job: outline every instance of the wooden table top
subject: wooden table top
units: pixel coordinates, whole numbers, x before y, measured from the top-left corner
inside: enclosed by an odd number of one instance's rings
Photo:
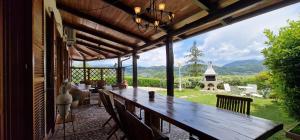
[[[283,124],[277,124],[269,120],[264,119],[252,116],[249,116],[242,114],[229,111],[210,106],[194,103],[173,97],[160,95],[156,93],[154,100],[149,100],[148,91],[136,88],[132,89],[128,88],[129,89],[115,90],[110,90],[111,93],[130,102],[139,107],[157,114],[163,119],[166,120],[175,125],[202,138],[219,139],[231,139],[229,140],[238,139],[242,140],[253,139],[265,139],[271,136],[283,128]]]

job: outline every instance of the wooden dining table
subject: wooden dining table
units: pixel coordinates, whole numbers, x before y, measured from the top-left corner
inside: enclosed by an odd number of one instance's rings
[[[236,140],[265,139],[271,136],[277,132],[283,129],[283,124],[278,124],[268,120],[250,115],[246,115],[210,106],[197,103],[190,102],[185,100],[170,96],[166,96],[155,93],[155,97],[151,100],[149,97],[148,91],[142,89],[136,88],[129,88],[125,89],[120,89],[110,90],[110,92],[114,97],[125,101],[125,102],[128,107],[132,106],[142,108],[145,112],[145,123],[149,125],[156,126],[158,129],[160,126],[159,120],[162,119],[169,122],[174,125],[191,133],[192,134],[197,136],[201,139],[213,139]]]

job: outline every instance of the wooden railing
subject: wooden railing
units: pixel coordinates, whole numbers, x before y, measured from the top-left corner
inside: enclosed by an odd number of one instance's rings
[[[124,78],[124,68],[119,69],[117,68],[106,68],[92,67],[88,67],[84,69],[83,67],[72,67],[71,70],[71,81],[75,83],[79,83],[81,81],[91,81],[102,80],[106,81],[107,84],[112,84],[110,85],[117,84],[118,78],[118,70],[122,71],[120,73],[121,82]]]

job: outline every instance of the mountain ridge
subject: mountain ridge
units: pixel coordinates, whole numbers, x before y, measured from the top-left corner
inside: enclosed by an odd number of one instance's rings
[[[260,60],[250,59],[248,60],[239,60],[231,62],[222,66],[219,66],[213,65],[213,67],[217,74],[222,75],[246,75],[255,74],[260,72],[266,69],[264,65],[263,64],[263,60]],[[165,76],[166,68],[166,67],[162,65],[162,66],[139,67],[138,68],[138,72],[139,76],[148,77],[158,77]],[[188,65],[185,65],[181,67],[181,72],[183,75],[187,75]],[[132,74],[132,70],[131,68],[132,66],[125,68],[125,73],[126,75],[130,75]],[[178,76],[178,67],[174,67],[174,74]],[[205,71],[207,66],[208,65],[203,65],[203,71]]]

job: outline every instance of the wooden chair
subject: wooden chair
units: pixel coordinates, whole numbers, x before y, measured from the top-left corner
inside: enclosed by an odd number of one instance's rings
[[[250,103],[253,102],[253,99],[249,98],[235,96],[223,95],[216,95],[217,99],[216,107],[232,111],[237,112],[244,114],[250,115]]]
[[[112,118],[110,110],[108,107],[104,94],[106,94],[101,90],[99,90],[99,97],[106,111],[110,116],[108,120],[101,126],[104,127],[109,123],[109,122]]]
[[[131,125],[129,124],[128,123],[126,119],[126,115],[125,113],[126,109],[125,105],[118,100],[116,99],[114,99],[114,104],[117,111],[117,113],[119,117],[120,122],[120,126],[121,130],[125,133],[125,137],[127,137],[129,139],[133,137],[134,136],[128,136],[130,135],[128,131],[130,128],[129,126]]]
[[[222,95],[218,94],[216,95],[217,99],[216,107],[232,111],[237,112],[244,114],[250,115],[250,103],[254,100],[250,98],[249,98],[234,96],[226,95]],[[190,132],[190,139],[192,140],[196,139]]]
[[[124,114],[125,114],[128,124],[130,124],[131,129],[128,130],[129,136],[132,136],[128,139],[133,140],[154,140],[154,135],[150,127],[149,127],[142,122],[131,113],[130,112],[126,110]]]
[[[104,89],[105,84],[106,86],[106,81],[102,80],[98,80],[100,81],[97,81],[97,89]]]
[[[106,104],[111,116],[115,123],[115,124],[109,133],[108,133],[109,135],[107,139],[110,139],[113,134],[115,134],[120,127],[121,126],[119,118],[118,118],[114,108],[112,104],[111,99],[109,95],[105,93],[105,92],[104,90],[104,94],[103,94],[105,98]]]
[[[140,134],[138,133],[140,132],[136,132],[137,129],[140,129],[140,127],[136,125],[131,123],[128,119],[126,115],[126,109],[125,105],[118,100],[116,99],[114,99],[114,103],[119,117],[120,122],[120,126],[121,130],[125,133],[125,137],[130,140],[136,140],[142,137],[138,136],[135,135],[137,135],[136,133]],[[153,137],[151,134],[150,139],[152,138],[154,140],[166,140],[170,139],[161,133],[156,129],[152,127],[150,127],[150,128],[153,133]],[[135,120],[138,120],[138,123],[143,123],[141,124],[146,125],[138,119],[135,114],[129,113],[132,114],[130,115],[135,117]],[[147,129],[146,131],[148,131]],[[148,136],[147,134],[146,136]],[[146,139],[148,139],[147,137]],[[147,127],[148,129],[148,126]],[[130,131],[131,130],[133,131]],[[144,140],[144,137],[143,138]]]

